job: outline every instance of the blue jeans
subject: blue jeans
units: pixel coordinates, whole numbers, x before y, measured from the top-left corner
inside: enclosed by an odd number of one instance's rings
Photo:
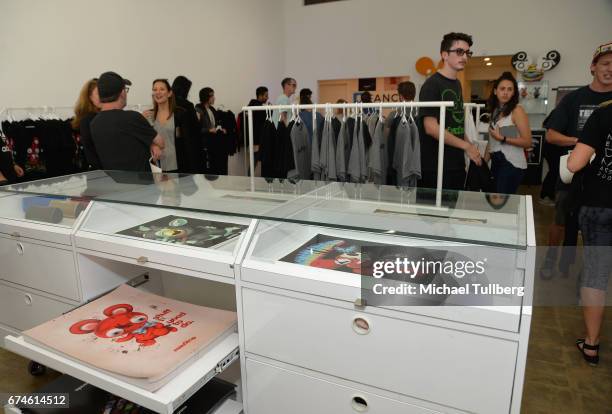
[[[501,151],[491,153],[492,164],[491,167],[491,172],[494,178],[497,193],[506,194],[516,194],[519,186],[525,174],[525,170],[515,167],[509,162]]]

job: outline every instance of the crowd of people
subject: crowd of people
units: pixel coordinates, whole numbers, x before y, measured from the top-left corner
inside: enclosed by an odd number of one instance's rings
[[[557,151],[549,161],[552,174],[556,176],[555,195],[555,220],[549,230],[550,246],[577,246],[578,230],[582,232],[585,265],[580,278],[580,294],[584,309],[586,335],[575,343],[586,361],[594,365],[598,362],[599,340],[612,255],[600,253],[597,248],[612,245],[612,97],[612,42],[597,47],[590,64],[591,82],[564,97],[545,122],[547,144]],[[155,79],[152,84],[153,108],[142,113],[124,110],[131,82],[114,72],[106,72],[85,83],[79,96],[72,125],[79,130],[87,161],[91,169],[150,171],[152,164],[167,172],[206,173],[227,173],[227,159],[216,155],[228,130],[215,106],[215,91],[208,86],[199,91],[199,103],[195,105],[187,99],[192,82],[180,75],[171,83],[166,79]],[[517,81],[508,71],[495,80],[487,105],[490,121],[488,146],[483,154],[476,144],[465,138],[465,118],[462,87],[458,77],[472,55],[473,37],[463,33],[447,33],[439,44],[443,66],[425,81],[419,92],[419,101],[452,101],[455,105],[445,111],[443,189],[464,190],[466,183],[466,162],[479,168],[489,165],[495,193],[510,194],[517,192],[527,168],[525,152],[532,144],[528,115],[520,105]],[[432,188],[436,186],[438,156],[439,108],[422,108],[419,114],[421,176],[417,187]],[[571,259],[564,258],[561,249],[549,249],[541,274],[542,279],[551,279],[559,260],[559,271],[564,273]],[[275,105],[292,105],[298,86],[295,78],[287,77],[281,81],[282,93],[275,101]],[[557,169],[559,158],[571,150],[566,168],[576,173],[571,184],[560,182]],[[266,117],[264,111],[253,112],[254,150],[258,161],[259,134]],[[23,176],[22,167],[5,160],[0,171],[0,182],[6,182],[6,176]],[[413,101],[416,96],[415,84],[403,81],[397,89],[401,101]],[[268,105],[269,92],[266,86],[256,88],[256,97],[249,102],[250,106]],[[289,110],[276,110],[272,114],[274,126],[290,123]],[[313,140],[313,115],[304,109],[300,115],[308,131],[308,139]],[[305,88],[299,92],[299,104],[312,104],[312,90]],[[323,117],[315,114],[316,130],[322,129]],[[389,139],[392,116],[385,123],[385,136]],[[237,125],[246,126],[245,114],[237,118]],[[365,92],[360,99],[364,102],[371,102],[371,94]],[[2,156],[8,152],[3,145]]]

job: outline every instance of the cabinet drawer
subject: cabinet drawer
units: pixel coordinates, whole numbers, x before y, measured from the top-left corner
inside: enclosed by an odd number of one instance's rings
[[[467,411],[494,413],[509,412],[518,344],[512,341],[360,312],[252,290],[243,289],[243,298],[245,343],[247,352],[384,389],[394,392]]]
[[[15,288],[0,283],[0,322],[16,329],[21,330],[26,330],[41,324],[66,312],[73,308],[74,306]]]
[[[0,237],[0,275],[0,279],[4,280],[75,300],[79,300],[79,296],[74,258],[71,251],[24,241],[4,238]]]
[[[265,414],[280,413],[303,414],[353,414],[363,412],[374,414],[433,414],[433,411],[387,398],[360,391],[355,388],[350,388],[301,374],[274,367],[270,365],[247,359],[248,410],[250,414]]]

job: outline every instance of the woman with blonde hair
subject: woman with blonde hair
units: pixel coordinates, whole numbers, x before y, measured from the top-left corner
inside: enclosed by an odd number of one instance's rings
[[[79,131],[80,141],[83,146],[87,162],[90,170],[100,169],[101,165],[91,135],[90,123],[99,111],[100,107],[100,103],[97,86],[97,77],[89,80],[83,85],[74,109],[75,115],[72,121],[72,128]]]

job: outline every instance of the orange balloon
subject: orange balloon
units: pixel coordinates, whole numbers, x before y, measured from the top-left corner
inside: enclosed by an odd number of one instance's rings
[[[415,65],[416,71],[422,75],[426,76],[430,75],[435,72],[435,70],[434,63],[432,59],[428,57],[422,57],[417,60],[417,61]]]

